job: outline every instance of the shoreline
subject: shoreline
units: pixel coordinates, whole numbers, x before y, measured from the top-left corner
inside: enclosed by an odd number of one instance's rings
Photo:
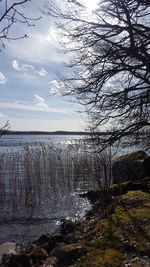
[[[140,180],[131,181],[112,186],[109,191],[109,200],[105,193],[105,198],[102,206],[102,199],[100,193],[98,196],[98,191],[92,191],[87,194],[95,193],[94,202],[92,194],[92,209],[88,211],[84,219],[74,223],[68,220],[63,220],[60,227],[52,234],[46,233],[41,235],[39,239],[25,245],[17,244],[13,254],[3,256],[1,265],[2,267],[11,266],[20,266],[19,264],[24,267],[31,266],[43,266],[61,267],[65,266],[78,267],[93,266],[97,267],[110,265],[115,267],[124,266],[127,261],[129,266],[149,266],[150,260],[148,237],[150,237],[150,208],[150,176]],[[141,231],[147,231],[147,237],[141,235]],[[129,265],[134,262],[142,265]],[[7,244],[12,248],[13,244]],[[140,232],[139,229],[139,222],[140,224]]]
[[[60,226],[52,233],[43,233],[38,239],[26,244],[18,244],[10,242],[5,243],[0,246],[0,266],[3,267],[66,267],[125,267],[129,266],[134,267],[150,266],[150,174],[150,157],[141,151],[117,158],[114,162],[124,163],[125,170],[132,166],[128,181],[112,185],[111,187],[100,190],[93,190],[81,195],[82,197],[87,198],[91,203],[91,209],[87,211],[84,218],[74,222],[64,219],[61,222]],[[139,176],[137,180],[132,178],[134,167],[140,166],[142,173],[137,169]],[[126,172],[121,167],[121,173],[122,177],[126,177]]]

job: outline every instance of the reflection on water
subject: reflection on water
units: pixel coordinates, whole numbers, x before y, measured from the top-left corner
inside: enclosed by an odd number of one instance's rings
[[[34,239],[44,232],[51,231],[56,229],[58,221],[63,218],[67,218],[76,219],[85,214],[85,210],[89,209],[89,204],[86,200],[79,198],[79,193],[98,186],[98,181],[93,179],[92,173],[94,168],[92,155],[82,150],[80,144],[70,143],[66,145],[66,143],[55,146],[47,142],[31,145],[32,141],[28,145],[22,146],[17,150],[16,147],[20,140],[15,140],[11,146],[4,150],[2,148],[0,155],[0,211],[1,215],[0,220],[0,243],[7,241],[11,241],[26,242]],[[4,148],[5,139],[2,143],[2,147]]]
[[[82,140],[80,136],[53,136],[35,135],[31,136],[21,135],[6,135],[0,139],[0,221],[0,243],[7,241],[25,242],[35,239],[44,232],[50,232],[56,229],[58,220],[65,218],[75,219],[81,217],[90,206],[87,200],[80,198],[79,194],[91,189],[110,184],[111,172],[111,157],[115,157],[123,153],[131,152],[134,149],[127,146],[118,150],[115,147],[106,154],[92,153],[87,149],[88,144]]]

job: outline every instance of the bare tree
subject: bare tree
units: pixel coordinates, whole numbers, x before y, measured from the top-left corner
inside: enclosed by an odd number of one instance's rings
[[[0,128],[0,137],[8,132],[10,125],[9,126],[9,121],[5,121],[7,122]]]
[[[100,1],[97,9],[93,12],[88,13],[85,7],[81,1],[68,0],[64,0],[62,5],[57,4],[58,0],[50,1],[47,0],[45,6],[45,13],[56,18],[58,28],[61,30],[62,40],[65,46],[64,51],[69,53],[70,59],[68,66],[74,69],[73,75],[62,78],[66,89],[63,93],[65,95],[72,95],[78,101],[84,105],[92,119],[93,125],[95,130],[105,131],[110,134],[105,136],[103,140],[106,146],[112,144],[125,136],[145,130],[147,136],[150,132],[150,29],[149,25],[150,17],[150,4],[149,0],[110,0]]]
[[[25,38],[28,36],[26,34],[22,34],[18,36],[11,35],[11,30],[16,23],[21,24],[25,24],[29,27],[30,26],[34,26],[34,22],[40,19],[41,18],[31,18],[26,15],[28,14],[24,14],[23,10],[25,6],[23,5],[32,0],[18,0],[14,1],[6,0],[0,0],[0,37],[1,47],[4,48],[5,46],[5,41],[8,40],[15,40]]]

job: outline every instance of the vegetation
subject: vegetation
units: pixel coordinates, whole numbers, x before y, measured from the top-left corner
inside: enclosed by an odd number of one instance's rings
[[[84,243],[88,251],[88,252],[85,258],[80,260],[75,266],[98,266],[108,266],[108,265],[116,267],[117,266],[148,266],[150,262],[150,258],[149,257],[150,253],[149,249],[150,229],[150,214],[149,210],[150,202],[150,195],[141,191],[131,191],[123,195],[115,198],[115,199],[107,208],[107,214],[102,218],[100,218],[93,223],[92,233],[94,233],[96,238],[93,237],[93,241],[88,241]]]
[[[9,128],[9,121],[5,121],[7,122],[4,124],[5,125],[1,127],[0,130],[0,137],[8,132]]]
[[[86,219],[78,221],[74,224],[69,221],[64,221],[59,230],[51,235],[49,234],[44,234],[37,240],[31,244],[27,244],[21,248],[21,254],[12,256],[3,257],[2,266],[11,266],[6,264],[9,262],[18,264],[28,262],[28,266],[32,267],[33,266],[48,266],[45,264],[52,264],[49,266],[66,267],[106,267],[110,266],[115,267],[124,267],[128,266],[135,267],[150,266],[150,260],[150,194],[143,191],[143,184],[147,183],[150,187],[150,177],[137,181],[139,186],[137,190],[132,191],[132,187],[122,195],[119,186],[122,187],[128,184],[120,184],[117,189],[119,193],[117,196],[115,188],[115,198],[114,195],[114,187],[111,188],[112,198],[110,202],[103,208],[100,197],[96,200],[91,211],[86,214]]]
[[[29,27],[30,26],[34,26],[33,22],[37,21],[40,18],[32,18],[28,17],[23,11],[25,3],[26,4],[30,1],[28,0],[13,1],[3,0],[0,4],[1,13],[0,16],[0,44],[3,49],[4,49],[6,40],[15,40],[25,38],[28,36],[26,34],[18,36],[17,37],[14,33],[13,37],[12,34],[11,30],[15,24],[25,24]]]
[[[149,38],[149,0],[142,1],[138,0],[114,0],[100,1],[96,10],[91,13],[87,10],[82,1],[66,0],[63,1],[65,7],[58,5],[56,0],[51,1],[47,0],[45,4],[45,14],[49,15],[56,18],[56,23],[60,31],[63,48],[63,52],[68,53],[70,61],[68,65],[75,70],[72,76],[72,71],[68,71],[69,75],[61,78],[60,89],[63,95],[73,96],[75,100],[84,105],[92,122],[92,129],[96,131],[103,129],[111,134],[102,140],[104,147],[108,146],[117,141],[130,134],[144,131],[143,139],[149,136],[149,129],[150,123],[149,119],[150,105],[150,68],[149,63],[150,59]]]
[[[72,212],[71,213],[73,217],[80,216],[78,209],[81,203],[81,200],[78,195],[73,197],[72,194],[79,193],[90,189],[99,188],[102,186],[102,177],[107,176],[109,170],[105,170],[108,163],[106,155],[101,156],[91,153],[87,150],[87,143],[81,142],[66,144],[58,144],[57,146],[50,144],[45,145],[41,143],[39,143],[29,146],[27,145],[23,148],[14,151],[9,148],[8,152],[6,151],[0,153],[0,189],[1,193],[0,200],[0,208],[3,210],[9,210],[9,216],[25,216],[25,221],[29,218],[32,220],[36,213],[37,218],[41,216],[51,216],[51,210],[59,209],[62,204],[66,205],[65,198],[69,200]],[[64,206],[60,212],[64,217],[63,210]],[[45,214],[47,210],[49,210],[49,214]],[[9,192],[9,199],[7,196],[7,192]],[[24,209],[25,214],[21,215]],[[55,201],[57,198],[57,208]],[[109,181],[104,181],[103,184],[106,183]]]

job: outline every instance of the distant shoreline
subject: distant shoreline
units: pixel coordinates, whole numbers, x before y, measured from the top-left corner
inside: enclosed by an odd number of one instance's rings
[[[52,132],[42,131],[9,131],[4,134],[9,135],[15,135],[13,134],[18,135],[92,135],[92,133],[90,132],[79,132],[75,131],[77,132],[65,131],[56,131]]]
[[[101,136],[109,135],[111,133],[107,132],[94,132],[96,133],[89,132],[73,131],[55,131],[51,132],[43,131],[8,131],[3,134],[8,135],[83,135],[90,136],[94,135]],[[136,134],[132,133],[128,133],[129,136],[133,135],[133,136]],[[140,133],[140,135],[144,135],[146,133]]]

